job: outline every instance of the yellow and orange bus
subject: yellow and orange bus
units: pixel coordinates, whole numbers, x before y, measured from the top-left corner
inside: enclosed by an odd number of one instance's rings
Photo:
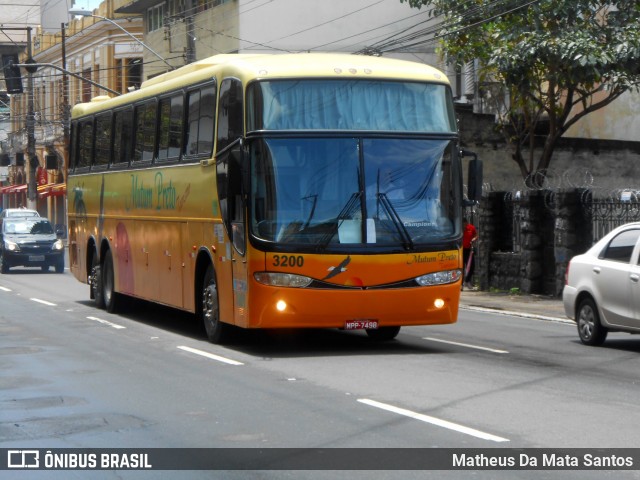
[[[210,342],[222,342],[233,325],[246,328],[333,328],[365,330],[372,339],[394,339],[403,325],[450,324],[457,320],[462,273],[461,238],[462,184],[461,160],[450,85],[445,75],[427,65],[377,57],[334,54],[233,55],[214,56],[145,81],[138,90],[115,98],[101,97],[73,107],[68,184],[69,258],[73,275],[90,285],[90,294],[97,306],[115,312],[122,296],[131,296],[193,312],[201,319]]]

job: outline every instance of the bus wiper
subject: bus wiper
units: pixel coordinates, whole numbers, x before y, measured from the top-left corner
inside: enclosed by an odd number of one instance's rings
[[[412,239],[395,208],[393,206],[385,193],[381,192],[377,194],[378,200],[385,210],[392,221],[403,241],[403,246],[408,250],[412,250],[414,246]]]
[[[306,229],[309,225],[315,212],[317,201],[318,196],[317,194],[314,194],[303,197],[302,196],[302,200],[311,200],[312,202],[312,206],[308,217],[306,221],[301,229],[302,230]]]
[[[362,195],[362,192],[354,192],[336,218],[336,227],[323,234],[317,244],[318,250],[324,249],[335,235],[342,221],[353,216],[353,215],[360,207],[360,203],[359,201]]]

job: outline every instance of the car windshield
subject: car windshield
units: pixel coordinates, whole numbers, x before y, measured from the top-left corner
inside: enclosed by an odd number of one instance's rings
[[[35,217],[39,216],[39,212],[32,210],[20,209],[16,209],[18,210],[8,210],[5,212],[5,216],[8,217]]]
[[[23,218],[17,219],[5,220],[3,224],[3,230],[5,234],[22,234],[27,235],[50,234],[54,233],[51,223],[48,220],[40,218]]]

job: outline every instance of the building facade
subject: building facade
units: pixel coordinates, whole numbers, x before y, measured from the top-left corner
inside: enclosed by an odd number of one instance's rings
[[[252,0],[104,0],[91,17],[73,18],[57,32],[34,30],[32,46],[34,62],[45,65],[32,75],[33,127],[29,128],[29,92],[11,96],[11,118],[4,142],[0,132],[0,162],[11,163],[1,192],[5,207],[28,202],[26,183],[36,177],[43,183],[35,199],[39,210],[57,219],[63,217],[57,197],[64,189],[49,186],[64,184],[67,158],[66,144],[70,108],[78,102],[85,102],[98,95],[125,93],[145,80],[192,62],[220,53],[334,52],[379,54],[431,64],[444,71],[450,79],[461,110],[483,120],[484,127],[467,128],[468,122],[461,120],[465,147],[476,151],[485,164],[485,180],[499,190],[521,184],[520,173],[502,139],[491,133],[493,118],[482,95],[473,63],[456,72],[444,63],[436,52],[437,42],[432,37],[437,20],[431,18],[426,10],[413,9],[401,1],[341,0],[283,0],[260,2]],[[554,157],[555,166],[568,170],[578,163],[583,169],[609,174],[619,172],[622,180],[640,185],[640,149],[637,134],[640,117],[640,94],[630,91],[624,97],[577,123],[565,137],[568,142]],[[35,168],[29,169],[29,139],[35,142]],[[25,62],[28,55],[24,52],[20,58]]]
[[[26,206],[34,208],[57,224],[65,224],[67,150],[71,107],[77,103],[90,101],[94,96],[121,94],[139,86],[143,79],[142,38],[142,18],[114,14],[113,10],[123,3],[119,0],[108,0],[93,11],[94,17],[77,17],[66,23],[61,23],[58,31],[52,32],[37,28],[32,32],[31,41],[19,56],[22,65],[28,61],[30,51],[36,69],[32,74],[22,68],[23,93],[10,96],[10,115],[7,124],[6,139],[2,145],[2,157],[8,172],[0,190],[3,208]],[[30,142],[34,145],[33,155],[29,153]]]

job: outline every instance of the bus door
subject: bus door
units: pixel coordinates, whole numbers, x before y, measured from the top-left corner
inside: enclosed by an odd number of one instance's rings
[[[227,251],[231,258],[231,281],[233,296],[233,323],[240,326],[247,326],[247,297],[248,273],[246,253],[246,240],[245,227],[246,210],[242,182],[243,174],[241,166],[242,159],[240,142],[235,147],[225,152],[216,159],[218,196],[223,223],[232,247]]]
[[[247,179],[248,173],[244,167],[243,145],[242,140],[244,116],[243,99],[243,87],[239,78],[227,77],[220,82],[217,126],[216,159],[218,196],[224,226],[231,243],[232,281],[234,318],[233,323],[239,326],[246,326],[248,317],[247,306],[247,269],[245,223],[246,207],[244,197],[246,190],[243,186],[243,179]]]

